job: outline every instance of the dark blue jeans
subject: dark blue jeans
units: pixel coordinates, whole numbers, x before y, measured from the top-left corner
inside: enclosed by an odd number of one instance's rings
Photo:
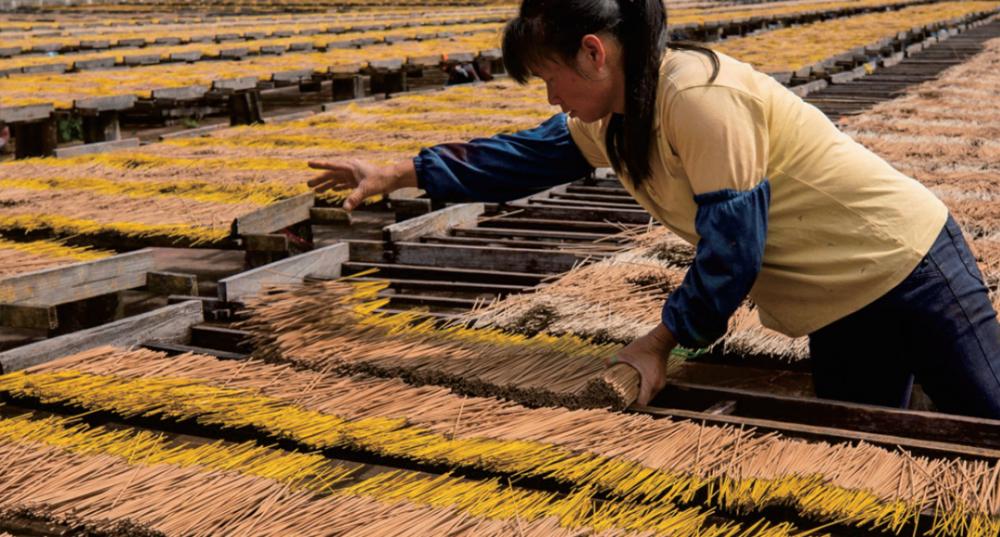
[[[815,390],[819,397],[886,406],[907,407],[915,377],[941,412],[1000,419],[1000,328],[980,272],[957,223],[950,217],[929,252],[904,281],[870,305],[811,334],[809,342]]]

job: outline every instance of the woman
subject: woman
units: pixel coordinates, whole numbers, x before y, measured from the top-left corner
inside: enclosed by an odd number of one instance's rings
[[[564,111],[533,130],[423,149],[415,158],[384,169],[358,160],[309,164],[325,172],[309,183],[317,189],[354,187],[344,206],[349,211],[368,196],[417,185],[437,199],[502,201],[519,198],[581,177],[596,167],[614,167],[626,188],[651,215],[696,247],[695,259],[681,285],[666,299],[660,325],[622,349],[611,361],[631,364],[641,376],[639,404],[646,404],[665,383],[665,359],[677,343],[690,348],[706,347],[724,334],[729,317],[748,295],[758,307],[763,324],[792,337],[809,335],[815,389],[820,397],[903,407],[907,406],[914,375],[941,410],[1000,419],[1000,328],[976,263],[958,227],[937,197],[843,134],[819,112],[766,75],[728,57],[693,45],[667,43],[666,14],[660,0],[524,0],[518,16],[504,29],[503,58],[512,77],[523,84],[533,75],[545,81],[549,101]]]

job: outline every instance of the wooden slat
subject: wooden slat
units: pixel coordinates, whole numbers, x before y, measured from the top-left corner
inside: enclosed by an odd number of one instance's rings
[[[347,244],[338,243],[285,259],[223,279],[218,282],[219,299],[225,302],[240,302],[249,297],[256,296],[264,286],[278,284],[301,282],[307,275],[322,278],[335,278],[341,276],[341,264],[348,260],[349,248]]]
[[[55,330],[58,326],[58,318],[56,306],[5,304],[0,304],[0,326],[14,328],[45,330]]]
[[[461,268],[486,269],[545,274],[561,273],[566,271],[584,259],[573,254],[566,253],[513,248],[500,250],[493,248],[473,246],[441,245],[407,242],[394,243],[391,251],[384,253],[381,244],[373,241],[351,241],[351,260],[365,262],[382,262],[389,259],[402,264]]]
[[[436,280],[502,284],[532,286],[536,285],[546,276],[538,274],[510,271],[482,270],[447,267],[434,267],[400,264],[394,264],[374,262],[360,262],[353,260],[342,265],[342,272],[346,275],[372,269],[379,270],[372,277],[395,278],[405,278],[421,280]]]
[[[653,406],[667,406],[694,409],[704,408],[722,401],[736,401],[732,415],[831,427],[943,442],[953,442],[1000,450],[1000,421],[928,412],[922,412],[829,400],[784,396],[739,389],[690,384],[670,383],[656,398]]]
[[[197,301],[187,301],[97,327],[37,342],[0,353],[0,373],[6,373],[26,368],[103,345],[112,345],[122,347],[130,347],[142,342],[153,341],[179,342],[187,340],[191,325],[203,322],[202,304]]]
[[[390,305],[397,305],[404,304],[424,306],[430,306],[465,309],[470,309],[483,301],[474,299],[450,297],[444,297],[433,295],[421,295],[401,293],[384,292],[379,294],[380,298],[390,298]]]
[[[152,293],[162,295],[198,295],[197,280],[197,276],[190,274],[171,272],[148,272],[146,275],[146,288]]]
[[[268,234],[310,219],[310,208],[314,206],[315,194],[310,192],[272,204],[244,216],[237,218],[234,224],[235,235],[258,234]]]
[[[624,209],[627,210],[640,206],[635,203],[621,203],[602,201],[587,201],[563,199],[551,198],[543,198],[539,199],[533,199],[528,202],[532,204],[544,206],[552,206],[588,208]]]
[[[0,281],[0,302],[7,303],[46,306],[61,304],[146,285],[146,273],[154,268],[153,249],[144,249],[137,251],[83,263],[51,268],[14,276]]]
[[[479,203],[453,205],[394,224],[385,227],[383,231],[385,240],[392,242],[407,241],[423,236],[438,233],[443,233],[454,227],[474,224],[479,216],[484,213],[484,204]]]
[[[631,224],[646,224],[652,219],[646,211],[639,209],[615,209],[549,206],[543,207],[523,203],[513,204],[507,205],[513,210],[520,210],[517,217],[544,219],[606,222],[615,222]]]
[[[558,219],[523,218],[516,217],[503,217],[479,222],[479,227],[498,228],[520,228],[536,230],[552,230],[578,232],[603,233],[610,235],[623,232],[624,228],[622,224],[603,222],[581,221]]]
[[[508,238],[531,238],[588,242],[597,241],[608,238],[607,234],[597,233],[562,231],[554,231],[508,228],[497,227],[493,228],[465,227],[457,227],[452,229],[452,234],[456,236]],[[618,241],[608,240],[608,244],[614,244]]]
[[[54,105],[50,104],[40,104],[38,105],[32,105],[12,107],[6,107],[0,106],[0,122],[9,123],[15,123],[41,120],[50,117],[54,109]]]
[[[191,353],[213,357],[225,360],[246,360],[250,356],[246,354],[227,351],[197,346],[188,345],[176,343],[156,342],[149,342],[142,345],[145,348],[156,351],[163,352],[171,356],[180,354]]]
[[[895,436],[834,428],[753,418],[739,417],[687,410],[633,405],[629,410],[658,418],[685,419],[711,425],[725,425],[753,429],[761,433],[776,432],[791,437],[796,437],[829,442],[865,442],[890,449],[899,448],[921,455],[936,457],[994,461],[1000,459],[1000,450],[906,438]]]
[[[409,289],[425,291],[440,291],[485,294],[498,294],[502,295],[521,292],[530,287],[526,285],[518,285],[491,283],[479,283],[459,281],[425,280],[397,278],[363,277],[347,277],[346,280],[361,282],[389,281],[392,289]]]
[[[428,244],[443,244],[485,246],[496,246],[508,248],[517,248],[559,251],[572,248],[581,248],[579,242],[521,239],[509,239],[482,237],[458,237],[454,236],[442,237],[433,237],[422,237],[421,242]],[[588,252],[592,251],[592,255],[603,255],[602,251],[616,251],[620,249],[609,243],[606,248],[596,248],[592,246],[587,246]]]
[[[221,326],[205,325],[196,325],[191,327],[190,345],[204,347],[232,352],[249,354],[253,350],[249,341],[250,333],[245,331]]]

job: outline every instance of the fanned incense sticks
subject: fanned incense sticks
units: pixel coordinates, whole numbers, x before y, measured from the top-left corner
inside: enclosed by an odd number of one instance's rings
[[[162,416],[166,419],[195,419],[206,425],[252,428],[273,436],[293,439],[312,448],[344,447],[451,466],[480,468],[522,476],[544,477],[604,492],[630,502],[689,502],[707,492],[704,500],[726,512],[752,512],[770,505],[789,505],[802,516],[853,525],[897,531],[924,510],[935,510],[935,527],[921,529],[936,535],[995,535],[1000,526],[1000,465],[924,458],[868,446],[814,443],[734,429],[593,410],[532,409],[491,399],[462,397],[438,387],[411,387],[397,380],[341,377],[255,362],[232,362],[191,355],[171,358],[149,351],[123,351],[105,348],[62,359],[28,372],[0,376],[0,391],[18,397],[27,396],[130,416]]]
[[[0,453],[6,446],[23,445],[76,455],[79,464],[86,466],[91,459],[111,456],[134,467],[157,467],[161,475],[181,469],[200,469],[201,475],[187,473],[178,490],[169,492],[169,499],[183,493],[200,478],[210,482],[226,479],[217,473],[282,483],[292,492],[317,492],[316,501],[341,501],[359,498],[391,504],[407,503],[434,508],[491,521],[517,520],[528,525],[541,523],[553,529],[638,531],[661,535],[771,535],[777,537],[788,535],[794,529],[789,523],[773,525],[761,522],[743,526],[734,522],[709,522],[711,511],[694,508],[679,509],[669,504],[653,506],[597,499],[585,488],[567,495],[502,487],[497,480],[471,481],[447,476],[427,476],[407,471],[386,471],[364,479],[352,479],[352,469],[333,465],[321,455],[285,452],[252,444],[227,445],[220,443],[193,446],[166,440],[151,433],[88,427],[64,418],[36,418],[24,415],[11,419],[0,419]],[[173,522],[174,515],[164,508],[157,513],[155,505],[138,514],[120,513],[116,521],[133,520],[155,530]],[[71,495],[88,488],[101,472],[96,472],[70,484],[63,494]],[[33,502],[36,515],[61,515],[58,509],[46,508],[43,502]],[[136,501],[126,482],[115,502]],[[0,511],[7,507],[13,492],[4,493],[0,477]],[[220,508],[207,498],[202,507],[210,518]],[[308,521],[297,517],[268,523],[305,525]],[[96,506],[94,514],[79,522],[101,527]],[[45,468],[17,476],[22,480],[45,473]],[[116,473],[109,471],[106,478],[114,482]],[[51,497],[56,491],[46,491],[42,497]],[[144,493],[142,484],[134,493]],[[72,502],[78,508],[83,499]]]
[[[635,388],[623,381],[609,382],[603,378],[606,360],[618,346],[592,344],[577,337],[537,335],[529,338],[488,329],[469,329],[459,325],[443,328],[416,312],[388,315],[373,311],[386,303],[375,296],[387,283],[357,284],[334,281],[269,291],[265,296],[247,301],[250,315],[244,326],[252,333],[258,355],[269,359],[294,362],[314,369],[405,378],[415,384],[443,384],[463,393],[501,397],[534,406],[564,406],[572,408],[605,407],[623,408],[635,401]]]
[[[113,252],[98,250],[86,247],[78,247],[70,246],[58,241],[47,241],[43,240],[23,242],[6,240],[0,233],[0,280],[6,277],[78,262],[94,260],[113,255]],[[0,303],[4,297],[0,295]]]
[[[669,293],[681,283],[694,253],[694,248],[662,227],[654,227],[644,232],[622,234],[628,241],[620,253],[592,264],[575,267],[551,283],[525,294],[510,295],[467,314],[465,320],[479,327],[491,327],[532,336],[541,332],[555,335],[570,334],[594,340],[627,343],[644,334],[659,322],[663,303]],[[764,327],[760,322],[755,308],[747,300],[731,318],[728,333],[712,348],[734,356],[767,358],[789,361],[801,360],[808,356],[807,338],[792,339]]]

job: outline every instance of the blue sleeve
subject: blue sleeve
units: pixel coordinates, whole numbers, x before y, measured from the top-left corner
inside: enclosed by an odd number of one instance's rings
[[[565,114],[557,114],[534,129],[472,140],[466,143],[449,143],[422,149],[414,161],[419,186],[433,199],[445,201],[509,201],[537,193],[550,187],[574,181],[587,175],[593,170],[571,138]]]
[[[681,284],[667,299],[662,312],[662,322],[673,334],[680,345],[689,348],[701,348],[709,345],[725,334],[730,317],[750,291],[762,266],[767,230],[770,189],[769,183],[766,179],[750,191],[723,190],[694,196],[698,207],[694,225],[700,237],[693,262]]]

